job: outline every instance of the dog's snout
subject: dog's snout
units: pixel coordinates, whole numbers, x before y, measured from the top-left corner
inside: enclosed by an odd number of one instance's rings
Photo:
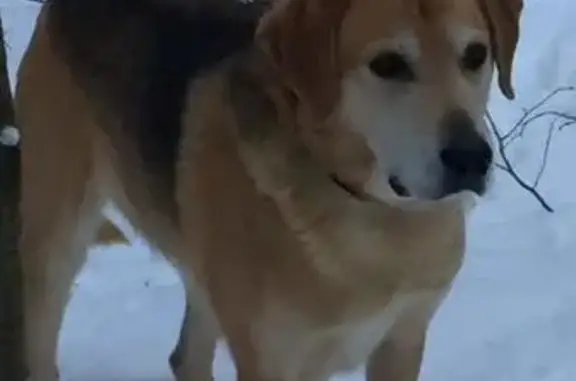
[[[491,147],[484,137],[477,132],[474,121],[470,118],[468,114],[462,111],[455,111],[448,116],[445,122],[449,132],[446,143],[440,154],[440,158],[443,165],[456,176],[485,176],[488,172],[492,163],[493,157],[493,152]]]
[[[493,159],[493,151],[487,140],[477,130],[474,120],[465,111],[454,111],[446,116],[443,127],[446,132],[444,145],[439,154],[441,162],[444,168],[443,194],[449,194],[466,189],[474,191],[479,194],[483,194],[486,190],[488,175]]]

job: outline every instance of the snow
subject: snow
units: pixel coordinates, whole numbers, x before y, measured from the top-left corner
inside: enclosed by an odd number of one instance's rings
[[[448,299],[435,318],[431,327],[421,381],[576,381],[576,364],[572,361],[576,348],[576,244],[576,176],[570,166],[576,165],[576,127],[566,129],[555,137],[547,171],[539,188],[557,212],[549,215],[506,175],[499,172],[493,189],[474,214],[470,224],[469,247],[464,266]],[[132,246],[96,247],[90,251],[87,265],[78,279],[63,326],[59,358],[63,379],[69,381],[172,381],[167,361],[168,355],[176,341],[183,310],[183,289],[174,272],[159,255],[150,251],[144,241],[130,232],[134,242]],[[490,108],[499,125],[506,126],[518,119],[522,112],[556,87],[563,85],[576,85],[576,25],[573,21],[576,5],[575,0],[528,0],[523,18],[522,37],[516,62],[515,85],[518,97],[514,102],[505,101],[494,87]],[[12,76],[29,37],[38,9],[36,4],[22,0],[0,0],[0,8],[10,48],[9,63]],[[536,174],[546,133],[546,123],[532,125],[526,136],[516,144],[510,157],[523,176],[531,179]],[[223,346],[219,351],[215,366],[216,380],[233,380],[234,370]],[[555,108],[576,113],[575,95],[563,94],[554,101]],[[343,381],[360,381],[360,372],[337,377]]]

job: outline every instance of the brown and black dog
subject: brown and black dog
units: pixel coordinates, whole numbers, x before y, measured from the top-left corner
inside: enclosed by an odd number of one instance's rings
[[[23,232],[21,246],[25,274],[26,344],[31,381],[53,381],[59,378],[55,362],[58,333],[72,280],[84,262],[85,252],[103,221],[101,207],[111,199],[132,225],[163,252],[179,270],[187,291],[187,310],[178,345],[170,360],[178,380],[210,380],[215,341],[222,334],[228,343],[241,381],[325,381],[336,372],[366,363],[368,381],[415,381],[418,376],[428,324],[462,263],[465,244],[465,211],[474,203],[469,191],[484,194],[491,175],[492,153],[483,117],[495,65],[503,94],[512,99],[511,74],[522,0],[279,0],[274,2],[221,0],[48,0],[40,13],[34,33],[19,69],[16,100],[18,122],[22,129]]]

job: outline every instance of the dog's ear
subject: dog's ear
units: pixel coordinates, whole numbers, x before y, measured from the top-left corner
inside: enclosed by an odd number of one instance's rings
[[[515,95],[512,83],[512,71],[514,58],[519,36],[519,28],[520,18],[523,7],[523,0],[479,0],[480,6],[488,24],[490,32],[492,48],[492,52],[498,69],[498,78],[499,86],[503,94],[509,99],[513,99]]]
[[[339,98],[341,73],[339,65],[339,33],[342,21],[348,8],[350,0],[278,0],[272,10],[264,17],[259,26],[256,37],[257,41],[267,54],[269,54],[276,69],[291,92],[302,107],[315,118],[325,118],[331,113]]]

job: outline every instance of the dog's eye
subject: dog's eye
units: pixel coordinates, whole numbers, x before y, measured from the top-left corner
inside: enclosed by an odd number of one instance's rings
[[[377,55],[369,64],[370,70],[377,76],[384,79],[406,82],[415,80],[415,75],[409,64],[404,57],[400,54],[392,52],[388,52]]]
[[[461,65],[464,70],[471,71],[475,72],[482,68],[488,56],[488,49],[486,45],[482,43],[475,42],[467,46],[461,59]]]

